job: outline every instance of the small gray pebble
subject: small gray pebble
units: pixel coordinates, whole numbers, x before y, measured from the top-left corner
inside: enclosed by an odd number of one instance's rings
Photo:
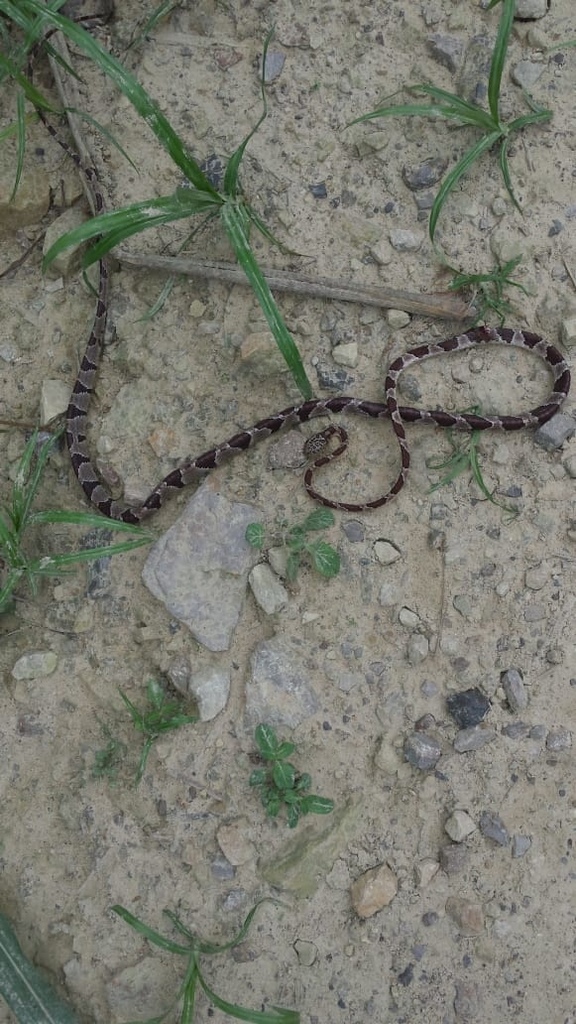
[[[517,834],[513,836],[512,843],[512,858],[520,858],[524,856],[531,847],[532,841],[530,837]]]
[[[525,709],[528,705],[528,695],[523,680],[522,674],[517,668],[511,668],[501,673],[500,681],[505,693],[507,701],[512,711],[517,712]]]
[[[430,680],[426,680],[422,682],[420,689],[423,695],[429,698],[437,695],[439,691],[438,685],[434,682]]]
[[[338,391],[343,391],[349,388],[355,380],[343,370],[327,367],[317,366],[316,370],[319,386],[327,390]]]
[[[540,741],[546,738],[547,731],[546,726],[542,724],[539,724],[534,726],[530,729],[529,736],[532,740],[533,739]]]
[[[504,726],[502,730],[502,734],[512,739],[521,739],[527,737],[530,731],[530,726],[523,722],[514,722]]]
[[[557,728],[549,732],[546,739],[546,749],[553,751],[561,751],[569,749],[572,747],[572,733],[568,730],[564,728]]]
[[[463,44],[461,40],[453,36],[436,33],[427,39],[427,47],[429,52],[433,59],[453,73],[457,70],[462,60]]]
[[[268,50],[264,65],[264,82],[268,84],[276,80],[282,72],[285,61],[285,55],[279,51],[272,51]]]
[[[350,543],[357,543],[363,541],[365,537],[365,529],[364,524],[356,520],[348,520],[342,524],[342,529],[346,537]]]
[[[469,852],[467,847],[463,844],[450,844],[441,848],[439,852],[439,862],[442,870],[448,875],[455,875],[461,873],[467,865],[469,858]]]
[[[561,221],[554,219],[550,228],[548,232],[548,237],[554,237],[561,233],[564,227]]]
[[[425,732],[430,729],[435,727],[436,722],[434,716],[430,713],[424,713],[415,723],[415,730],[418,732]]]
[[[438,922],[439,918],[439,914],[434,911],[425,912],[422,916],[422,924],[426,927],[430,927],[434,925]]]
[[[441,756],[441,748],[439,743],[432,738],[422,733],[416,732],[409,735],[404,742],[404,755],[406,760],[415,767],[421,770],[428,770],[434,768]]]
[[[412,191],[416,191],[429,188],[437,183],[445,172],[448,161],[442,158],[429,158],[420,164],[411,166],[404,166],[402,170],[402,177],[405,183]]]
[[[404,397],[414,402],[421,400],[422,396],[421,388],[417,377],[412,374],[408,373],[403,375],[400,379],[399,390]]]
[[[222,855],[216,855],[212,861],[210,866],[212,875],[219,880],[229,880],[235,877],[235,867]]]
[[[481,832],[485,837],[490,839],[502,846],[508,846],[510,839],[509,834],[502,820],[498,815],[488,812],[482,812],[479,819],[479,827]]]
[[[546,423],[539,427],[534,434],[534,441],[546,450],[551,451],[560,448],[565,441],[572,437],[576,430],[576,422],[570,415],[563,413],[557,413]]]
[[[479,726],[476,726],[471,728],[460,730],[454,741],[453,746],[456,751],[460,753],[468,752],[480,749],[495,740],[497,735],[494,729],[483,728]]]

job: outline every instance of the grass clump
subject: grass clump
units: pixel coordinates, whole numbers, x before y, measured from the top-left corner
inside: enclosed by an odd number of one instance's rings
[[[184,701],[169,696],[162,684],[155,680],[150,680],[147,685],[148,706],[141,711],[137,708],[123,691],[119,689],[120,695],[129,712],[134,728],[143,735],[144,741],[135,778],[135,786],[141,781],[153,743],[165,733],[176,729],[186,724],[192,724],[198,722],[198,716],[194,714],[187,714],[182,710]]]
[[[255,1024],[300,1024],[300,1014],[295,1011],[274,1006],[264,1010],[253,1010],[228,1001],[217,995],[209,986],[201,970],[200,963],[202,957],[221,954],[235,947],[244,940],[257,910],[262,900],[251,909],[237,935],[227,943],[217,944],[205,941],[188,929],[174,913],[168,910],[164,911],[180,935],[186,939],[184,943],[171,940],[152,929],[120,905],[113,906],[112,910],[149,942],[170,953],[184,957],[187,962],[185,976],[175,999],[163,1015],[144,1021],[140,1018],[130,1024],[161,1024],[179,1003],[178,1024],[192,1024],[197,992],[199,986],[213,1005],[228,1016]]]
[[[470,472],[474,480],[485,499],[504,510],[512,519],[518,515],[518,509],[509,506],[495,498],[494,491],[490,490],[485,481],[481,469],[479,457],[479,443],[482,431],[476,430],[465,433],[451,429],[446,429],[446,435],[452,450],[446,459],[426,461],[429,469],[445,471],[440,480],[430,488],[430,493],[453,482],[455,478],[465,472]],[[464,411],[480,415],[480,409],[477,405]]]
[[[286,552],[286,567],[285,572],[287,580],[293,582],[296,577],[303,558],[306,557],[317,572],[326,578],[332,578],[340,572],[340,557],[337,551],[325,541],[311,539],[309,535],[334,525],[335,519],[334,514],[328,509],[318,509],[310,513],[301,523],[290,525],[285,519],[279,523],[280,536],[275,538],[275,542],[280,541]],[[261,549],[265,546],[266,532],[262,523],[250,523],[246,530],[246,539],[251,546]]]
[[[38,530],[43,535],[45,527],[54,525],[79,526],[86,528],[102,527],[102,517],[96,514],[54,510],[34,511],[32,507],[50,455],[58,443],[59,435],[55,435],[42,442],[35,431],[28,441],[19,464],[8,501],[0,509],[0,561],[2,565],[2,580],[0,590],[0,613],[6,610],[16,589],[21,582],[26,582],[35,595],[41,578],[62,576],[75,564],[129,551],[151,541],[151,535],[138,527],[112,520],[106,525],[110,530],[129,535],[129,539],[114,544],[59,553],[38,555]],[[35,535],[36,541],[32,541],[30,534]]]
[[[451,291],[472,290],[473,294],[473,301],[476,311],[473,324],[484,323],[489,312],[495,313],[502,325],[513,309],[512,305],[504,294],[506,288],[516,288],[528,295],[527,289],[519,282],[515,280],[510,276],[523,259],[521,255],[511,259],[502,265],[495,266],[492,270],[484,273],[467,273],[454,270],[452,280],[449,286]]]
[[[443,118],[460,126],[469,126],[476,129],[480,134],[478,141],[470,148],[445,177],[432,206],[429,221],[429,239],[434,240],[438,219],[447,199],[470,168],[483,154],[493,149],[497,151],[500,168],[505,186],[516,209],[521,210],[513,189],[508,160],[508,149],[511,138],[518,132],[531,125],[548,121],[552,116],[552,111],[537,107],[533,100],[524,92],[526,100],[532,111],[505,123],[500,116],[500,97],[502,78],[515,11],[515,0],[502,0],[502,11],[492,55],[488,84],[488,111],[434,85],[421,84],[406,87],[411,96],[429,98],[430,102],[401,104],[381,107],[354,120],[354,124],[385,117],[412,116]],[[492,0],[487,9],[494,7],[501,0]]]
[[[286,741],[279,741],[272,726],[260,723],[255,729],[255,740],[258,751],[258,757],[264,761],[265,765],[254,770],[249,779],[249,786],[259,789],[261,800],[268,817],[277,817],[284,807],[289,828],[294,828],[302,816],[312,813],[319,814],[328,814],[334,809],[334,802],[330,799],[308,792],[311,786],[311,776],[307,773],[301,773],[286,759],[297,749],[293,743]]]
[[[151,198],[116,211],[102,214],[58,239],[46,254],[44,262],[45,267],[65,248],[98,238],[85,255],[84,268],[102,258],[121,242],[149,228],[202,215],[209,218],[218,218],[238,260],[258,300],[278,346],[302,395],[306,398],[312,397],[312,389],[297,347],[286,326],[254,254],[250,239],[252,228],[274,244],[279,244],[242,192],[239,175],[247,145],[267,116],[264,70],[267,49],[272,35],[272,30],[265,39],[260,84],[263,107],[262,114],[252,129],[228,159],[221,188],[215,187],[153,99],[128,70],[80,25],[57,12],[62,3],[57,0],[48,6],[39,0],[19,0],[18,5],[6,0],[0,0],[0,12],[23,32],[22,50],[25,57],[45,32],[59,31],[98,67],[123,93],[169,155],[186,184],[175,188],[171,195]],[[36,108],[52,110],[16,65],[5,61],[5,73],[16,79],[22,90],[21,107],[27,99]]]

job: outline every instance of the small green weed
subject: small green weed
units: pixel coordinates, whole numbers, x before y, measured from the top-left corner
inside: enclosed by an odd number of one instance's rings
[[[340,556],[332,546],[321,540],[311,540],[308,535],[334,525],[335,517],[329,509],[317,509],[308,515],[302,523],[293,525],[284,520],[279,523],[280,536],[275,538],[274,543],[281,542],[287,552],[286,565],[286,578],[290,581],[295,580],[303,556],[307,556],[315,570],[327,579],[337,575],[340,570]],[[266,536],[265,529],[262,523],[253,523],[248,525],[245,536],[250,545],[260,550],[264,547]]]
[[[434,470],[447,470],[441,479],[430,488],[430,493],[453,482],[455,478],[464,472],[470,471],[473,478],[484,497],[493,504],[501,508],[514,519],[518,514],[518,510],[501,502],[494,497],[494,492],[490,491],[484,480],[480,465],[478,447],[482,431],[476,430],[465,432],[448,429],[446,435],[452,449],[450,455],[444,460],[427,460],[427,467]],[[480,414],[479,406],[475,406],[464,411],[476,414]]]
[[[292,763],[286,760],[296,749],[294,743],[278,740],[275,731],[270,725],[261,724],[256,727],[255,738],[259,757],[266,762],[266,766],[254,769],[249,779],[249,785],[260,790],[261,800],[268,817],[276,817],[284,806],[289,827],[294,828],[301,817],[310,813],[327,814],[333,810],[335,804],[331,799],[309,793],[311,778],[308,773],[299,773]]]
[[[142,733],[144,737],[144,743],[140,758],[135,780],[135,786],[141,781],[152,745],[165,732],[176,729],[183,725],[197,723],[198,715],[185,714],[182,710],[182,700],[170,698],[162,684],[155,680],[150,680],[147,685],[148,708],[141,711],[134,705],[123,691],[119,688],[120,695],[129,712],[135,729]]]
[[[102,526],[101,515],[82,512],[78,513],[54,510],[48,511],[31,511],[50,454],[60,440],[58,434],[41,443],[36,431],[27,443],[18,468],[8,503],[0,508],[0,560],[3,570],[3,581],[0,591],[0,613],[6,610],[14,591],[21,581],[26,581],[32,592],[36,594],[39,578],[64,575],[70,565],[128,551],[151,541],[151,535],[138,527],[112,520],[106,525],[108,529],[130,535],[131,539],[111,545],[57,554],[41,555],[31,553],[37,546],[28,535],[33,529],[50,525],[78,525],[88,529]]]
[[[473,164],[486,152],[494,148],[498,149],[500,168],[506,188],[515,206],[520,209],[513,190],[508,161],[508,146],[513,135],[527,126],[548,121],[552,116],[552,111],[537,107],[533,100],[525,93],[525,98],[532,111],[504,124],[500,117],[500,93],[502,77],[515,11],[515,0],[502,0],[502,11],[492,56],[488,84],[488,112],[481,108],[445,90],[432,85],[420,84],[407,87],[407,91],[412,95],[430,97],[430,103],[401,104],[381,107],[356,119],[351,124],[363,122],[384,117],[401,116],[439,117],[455,122],[459,125],[469,125],[481,132],[481,137],[464,155],[444,179],[432,206],[429,222],[429,235],[433,242],[439,216],[447,198]],[[494,7],[501,0],[492,0],[487,9]]]
[[[229,943],[219,944],[204,941],[188,929],[174,913],[166,909],[165,913],[179,933],[185,937],[185,944],[168,939],[145,924],[120,905],[113,906],[112,910],[149,942],[170,953],[185,957],[187,964],[184,980],[172,1005],[160,1016],[143,1022],[140,1016],[137,1024],[160,1024],[180,1002],[179,1019],[180,1024],[192,1024],[197,990],[199,985],[213,1005],[228,1016],[255,1024],[300,1024],[300,1014],[296,1011],[274,1006],[262,1011],[252,1010],[224,1000],[209,988],[200,968],[201,957],[223,953],[235,947],[244,940],[257,909],[264,900],[260,900],[250,911],[237,935]]]
[[[497,266],[491,271],[485,273],[469,274],[454,270],[454,275],[448,288],[453,291],[472,289],[474,293],[474,301],[476,313],[473,323],[485,322],[488,311],[495,313],[502,324],[512,311],[512,306],[504,295],[505,288],[514,287],[528,295],[527,289],[519,282],[512,279],[511,274],[521,261],[523,256],[517,256],[501,266]]]
[[[94,753],[94,762],[91,775],[95,779],[107,779],[110,783],[115,784],[118,778],[118,773],[125,759],[128,749],[126,744],[113,735],[109,727],[103,723],[102,730],[107,741],[105,746]]]
[[[269,33],[264,42],[260,85],[263,110],[259,119],[228,160],[221,190],[216,188],[187,149],[183,141],[154,101],[130,72],[80,25],[57,12],[62,3],[56,0],[48,7],[42,0],[0,0],[0,13],[24,32],[23,46],[25,54],[29,53],[32,45],[50,30],[58,30],[113,81],[151,130],[171,158],[177,170],[185,179],[186,187],[177,187],[171,195],[151,198],[113,212],[101,214],[60,238],[46,254],[44,264],[48,264],[65,248],[98,238],[83,258],[85,268],[103,257],[122,241],[149,228],[203,214],[209,218],[218,217],[260,304],[272,333],[300,391],[306,399],[313,395],[299,351],[285,323],[255,256],[250,240],[251,229],[258,231],[272,244],[280,245],[243,194],[238,178],[246,147],[266,117],[267,109],[264,74],[267,49],[273,33]],[[25,120],[23,115],[26,99],[36,108],[52,110],[17,65],[0,50],[0,69],[19,84],[19,138],[24,139]],[[156,14],[162,16],[170,8],[163,4]]]

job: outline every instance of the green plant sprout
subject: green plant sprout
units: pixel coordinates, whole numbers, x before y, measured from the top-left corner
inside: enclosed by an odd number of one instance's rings
[[[139,528],[117,521],[107,523],[108,529],[130,535],[131,539],[111,545],[56,554],[33,555],[30,549],[37,549],[37,541],[33,544],[27,538],[32,529],[52,525],[77,525],[88,528],[102,527],[102,517],[96,514],[55,510],[33,512],[32,508],[49,456],[58,443],[59,435],[55,435],[43,443],[40,442],[38,433],[34,432],[27,443],[17,470],[8,502],[0,508],[0,561],[3,571],[3,579],[0,591],[0,613],[5,611],[16,588],[24,580],[35,595],[39,580],[44,577],[64,575],[71,565],[129,551],[150,542],[153,536]]]
[[[149,705],[145,710],[141,711],[134,705],[123,691],[119,688],[120,695],[130,714],[135,729],[143,734],[144,742],[135,779],[135,785],[139,784],[144,773],[151,748],[154,742],[164,733],[178,728],[186,724],[192,724],[198,722],[198,716],[182,713],[182,699],[170,699],[164,687],[157,680],[149,680],[147,687],[147,696]]]
[[[308,773],[299,773],[292,763],[285,760],[297,749],[293,743],[286,741],[279,741],[273,728],[267,724],[259,724],[255,730],[255,739],[259,757],[267,763],[264,767],[257,768],[250,774],[249,785],[260,790],[261,800],[268,817],[276,817],[284,806],[289,827],[294,828],[301,817],[310,813],[327,814],[333,810],[335,804],[331,799],[309,793],[311,778]]]
[[[317,509],[308,515],[301,524],[290,525],[284,520],[279,525],[281,532],[280,540],[287,552],[286,567],[286,578],[291,582],[295,580],[303,556],[307,556],[316,571],[326,578],[331,578],[337,575],[340,570],[340,557],[337,551],[325,541],[309,539],[308,534],[334,526],[335,518],[330,509]],[[245,535],[250,546],[260,549],[264,547],[266,536],[264,525],[256,522],[248,525]]]
[[[512,279],[511,275],[522,260],[522,256],[516,256],[500,266],[496,266],[493,270],[485,273],[466,273],[449,268],[453,271],[453,277],[448,289],[455,291],[466,289],[472,289],[474,293],[473,299],[476,311],[473,323],[484,322],[488,311],[495,313],[502,324],[513,308],[511,304],[504,295],[504,289],[514,287],[528,295],[527,289],[519,282]]]
[[[179,1024],[192,1024],[197,991],[199,986],[214,1006],[231,1017],[256,1024],[300,1024],[300,1014],[296,1011],[274,1006],[262,1011],[249,1009],[223,999],[209,987],[200,968],[201,957],[221,954],[235,947],[244,940],[257,909],[266,900],[261,900],[250,911],[237,935],[229,943],[219,944],[204,941],[188,929],[174,913],[166,909],[165,913],[179,933],[185,937],[185,944],[168,939],[148,926],[120,905],[113,906],[112,910],[149,942],[170,953],[185,957],[187,961],[185,977],[173,1003],[161,1016],[145,1021],[131,1022],[131,1024],[161,1024],[180,1001]]]
[[[453,482],[456,477],[465,472],[469,471],[484,497],[493,504],[501,508],[514,519],[518,514],[518,509],[509,506],[495,498],[494,492],[489,489],[483,477],[480,465],[478,448],[482,431],[473,430],[468,433],[450,429],[446,429],[446,436],[452,449],[450,455],[444,460],[427,460],[427,467],[434,470],[447,470],[439,481],[430,488],[429,494]],[[464,411],[476,414],[480,413],[479,406],[474,406]]]
[[[502,77],[515,11],[515,0],[501,0],[503,7],[492,56],[488,84],[488,111],[477,106],[448,91],[432,85],[422,84],[406,87],[410,95],[430,97],[430,103],[401,104],[381,107],[354,120],[354,124],[385,117],[401,116],[438,117],[476,128],[482,136],[463,156],[445,178],[432,205],[429,222],[429,235],[433,242],[439,216],[448,197],[472,165],[486,152],[494,148],[498,149],[499,163],[505,186],[515,207],[521,210],[513,190],[508,161],[508,146],[513,135],[528,126],[550,120],[552,116],[552,111],[538,107],[525,91],[524,96],[532,112],[518,117],[507,123],[502,121],[500,115],[500,94]],[[487,8],[491,9],[499,0],[492,0]]]
[[[107,724],[102,724],[102,730],[106,740],[106,746],[94,752],[94,761],[91,774],[94,779],[106,778],[110,783],[115,784],[117,780],[119,770],[126,756],[128,749],[126,744],[114,736]]]
[[[62,3],[57,0],[48,7],[40,0],[19,0],[17,5],[9,0],[0,0],[0,12],[24,31],[26,51],[49,30],[58,30],[92,60],[97,67],[114,82],[152,131],[186,181],[186,187],[177,187],[172,195],[151,198],[116,211],[102,214],[58,239],[45,255],[44,267],[68,247],[99,238],[84,256],[84,268],[101,259],[122,241],[149,228],[202,214],[218,218],[259,302],[276,342],[304,398],[311,398],[312,390],[299,351],[284,321],[256,259],[250,241],[250,232],[253,227],[274,245],[281,245],[242,194],[239,174],[246,147],[267,116],[264,70],[267,51],[273,32],[269,32],[264,42],[260,85],[263,108],[262,114],[252,129],[229,158],[220,191],[212,184],[159,107],[130,72],[80,25],[57,12]],[[26,99],[41,109],[46,109],[46,103],[17,67],[4,60],[5,71],[15,78],[23,91],[22,108]]]

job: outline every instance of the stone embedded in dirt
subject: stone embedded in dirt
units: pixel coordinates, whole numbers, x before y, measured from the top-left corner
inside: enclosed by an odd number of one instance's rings
[[[229,669],[210,668],[193,674],[189,681],[188,690],[197,703],[200,720],[204,722],[213,720],[219,713],[225,709],[229,697],[231,681]]]
[[[358,916],[365,919],[372,916],[385,907],[389,905],[397,893],[398,889],[398,883],[396,875],[385,863],[365,872],[351,886],[350,895],[353,908]]]
[[[385,315],[388,324],[392,330],[400,330],[409,325],[411,321],[411,317],[409,313],[404,310],[391,308],[386,311]],[[405,381],[406,374],[402,374],[401,382]]]
[[[505,725],[502,729],[502,734],[512,739],[522,739],[527,737],[530,731],[530,727],[526,722],[518,721]]]
[[[136,1005],[146,1006],[146,1012],[156,1017],[165,1014],[167,1001],[166,996],[166,969],[157,956],[145,956],[136,963],[122,969],[113,975],[105,984],[106,1000],[113,1020],[127,1020],[133,1017]],[[64,972],[68,977],[68,970]],[[78,957],[74,962],[78,963]]]
[[[46,229],[43,245],[43,256],[47,253],[50,248],[57,240],[68,232],[83,225],[88,218],[79,207],[72,207],[62,212]],[[81,266],[84,244],[78,243],[67,248],[56,256],[49,265],[46,272],[52,277],[57,277],[61,276],[68,277],[75,273]]]
[[[211,873],[217,880],[228,881],[234,878],[236,872],[234,867],[223,854],[216,854],[212,859],[210,866]]]
[[[557,751],[569,750],[572,746],[572,733],[568,730],[564,728],[557,728],[549,732],[546,739],[546,750]]]
[[[289,598],[288,593],[268,564],[262,563],[255,566],[248,575],[249,583],[256,602],[266,615],[275,615],[288,604]]]
[[[454,1008],[457,1021],[461,1021],[465,1024],[470,1024],[471,1021],[482,1019],[482,991],[481,986],[471,981],[461,981],[456,983],[455,989]]]
[[[29,680],[36,679],[51,675],[55,670],[58,664],[58,658],[55,652],[49,651],[31,651],[21,656],[14,665],[11,672],[12,677],[16,680]]]
[[[434,768],[441,756],[442,751],[439,743],[433,738],[422,733],[415,732],[405,738],[403,750],[405,759],[415,767],[421,770],[428,770]]]
[[[293,945],[294,951],[295,951],[300,965],[306,967],[311,967],[316,961],[318,957],[318,948],[315,943],[307,940],[296,939]]]
[[[365,537],[365,525],[361,521],[355,520],[348,520],[342,524],[342,529],[347,539],[351,543],[358,543],[363,541]]]
[[[517,859],[523,857],[531,847],[532,841],[530,837],[519,834],[513,835],[512,844],[512,857]]]
[[[247,838],[248,822],[246,818],[238,818],[228,824],[220,826],[215,835],[219,846],[226,859],[234,866],[242,865],[254,859],[254,847],[251,841]]]
[[[400,252],[417,252],[421,247],[424,241],[424,233],[398,228],[393,228],[389,234],[389,239],[391,244],[394,249]]]
[[[551,419],[536,430],[534,434],[534,442],[548,451],[553,451],[561,447],[567,440],[573,436],[576,431],[576,420],[571,416],[565,413],[557,413]]]
[[[439,861],[442,871],[449,876],[453,876],[462,873],[467,866],[469,861],[469,850],[465,845],[454,843],[442,847],[439,851]]]
[[[380,563],[384,565],[390,565],[402,557],[402,553],[396,545],[387,540],[381,539],[375,541],[373,548],[375,556]]]
[[[471,936],[481,934],[484,929],[484,914],[481,904],[469,900],[463,897],[449,897],[446,903],[445,908],[448,915],[458,927],[461,934]]]
[[[215,485],[210,478],[194,493],[177,521],[152,547],[142,572],[142,579],[153,595],[162,602],[172,615],[187,626],[199,642],[213,652],[229,649],[243,603],[248,572],[258,554],[245,542],[246,527],[257,518],[257,511],[250,505],[229,501],[214,489]]]
[[[447,168],[448,162],[445,158],[432,157],[417,165],[407,166],[406,164],[402,169],[402,177],[407,187],[414,191],[423,190],[429,188],[438,183]],[[392,243],[395,248],[399,248],[394,243],[391,238]]]
[[[492,742],[496,739],[497,735],[495,730],[480,726],[476,726],[471,728],[461,730],[457,735],[453,744],[454,749],[459,753],[463,753],[477,750]]]
[[[440,868],[440,863],[436,860],[432,858],[424,858],[415,865],[414,870],[414,875],[415,883],[419,888],[424,887],[429,884],[438,872]]]
[[[528,694],[523,681],[523,677],[521,671],[515,668],[511,668],[501,673],[500,682],[505,694],[508,704],[512,711],[517,712],[525,709],[528,705]]]
[[[454,842],[460,843],[475,831],[477,827],[475,822],[467,812],[460,809],[456,809],[445,822],[444,827],[446,832]]]
[[[258,643],[251,657],[251,676],[247,682],[245,715],[248,727],[254,727],[260,722],[266,722],[274,726],[283,725],[294,729],[319,710],[319,700],[310,682],[310,675],[307,665],[307,649],[279,636]]]
[[[479,822],[479,827],[483,836],[492,840],[500,846],[507,846],[510,841],[510,836],[501,818],[497,815],[493,813],[485,811],[480,815]]]
[[[515,20],[536,20],[544,17],[547,13],[549,5],[549,0],[517,0],[515,12]]]
[[[453,73],[457,70],[461,63],[463,52],[463,42],[458,38],[453,36],[436,33],[427,38],[427,47],[429,52],[433,59]]]
[[[407,661],[412,667],[420,664],[425,660],[429,653],[429,640],[422,634],[414,634],[409,640],[407,646]]]
[[[40,416],[42,424],[47,424],[57,416],[61,415],[66,412],[70,399],[70,384],[62,380],[54,379],[47,379],[42,382],[41,388],[40,411]]]
[[[316,371],[319,387],[327,390],[336,391],[345,391],[349,389],[355,380],[343,370],[338,370],[332,367],[328,367],[317,365]]]
[[[485,719],[491,708],[490,700],[482,692],[479,688],[475,687],[466,690],[451,694],[446,698],[447,711],[461,729],[466,729],[477,725]]]
[[[546,69],[547,65],[526,59],[517,62],[512,68],[510,72],[511,80],[517,85],[524,89],[529,90],[540,78]]]

